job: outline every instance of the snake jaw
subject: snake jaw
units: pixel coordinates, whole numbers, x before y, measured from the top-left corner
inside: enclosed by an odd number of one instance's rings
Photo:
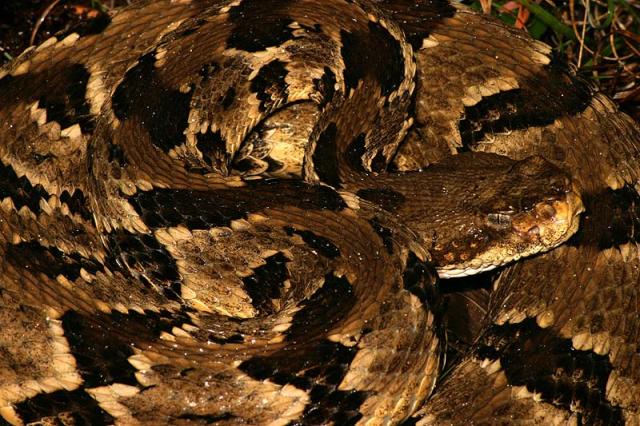
[[[456,257],[450,252],[442,255],[445,264],[437,268],[440,278],[456,278],[488,271],[525,257],[551,250],[566,241],[577,231],[579,224],[579,216],[584,210],[584,205],[575,188],[566,192],[563,198],[548,200],[536,204],[528,211],[511,216],[510,226],[500,226],[508,230],[507,237],[486,249],[472,258],[464,253]]]

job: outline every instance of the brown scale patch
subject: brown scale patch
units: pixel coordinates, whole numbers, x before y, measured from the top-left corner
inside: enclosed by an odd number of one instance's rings
[[[39,102],[34,102],[29,104],[27,111],[13,118],[13,126],[9,126],[7,135],[0,135],[7,142],[0,145],[3,166],[13,169],[5,172],[9,178],[12,173],[19,179],[27,179],[32,187],[41,186],[47,193],[59,196],[65,191],[72,193],[77,189],[83,189],[81,176],[86,170],[86,135],[82,134],[81,129],[77,123],[63,130],[57,121],[47,121],[47,111],[39,106]]]
[[[398,21],[409,33],[429,35],[420,41],[421,48],[416,51],[417,69],[415,111],[415,125],[393,161],[398,170],[415,170],[426,166],[458,150],[463,145],[457,123],[463,115],[465,107],[471,107],[481,101],[483,97],[518,88],[532,75],[542,71],[543,67],[549,63],[549,47],[537,42],[513,29],[487,20],[480,15],[460,7],[446,10],[432,18],[433,9],[425,5],[414,7],[428,9],[421,20],[421,14]],[[386,6],[383,1],[381,7],[390,9],[396,14],[394,6]],[[430,147],[424,146],[424,141],[429,141]],[[429,148],[434,145],[438,147],[435,151]],[[440,5],[446,9],[451,5]],[[530,86],[534,89],[543,85]],[[453,92],[459,96],[450,96]]]
[[[160,417],[171,423],[215,422],[234,421],[241,419],[248,419],[251,425],[265,421],[283,425],[300,417],[309,398],[306,393],[290,385],[279,385],[272,382],[253,379],[230,368],[205,368],[201,367],[183,368],[168,364],[160,364],[142,372],[138,375],[148,387],[137,393],[125,392],[112,392],[102,396],[107,411],[117,411],[123,422],[134,420],[153,423]],[[250,419],[259,420],[252,424]],[[114,406],[113,402],[119,403]]]
[[[563,70],[558,66],[548,66],[538,74],[521,80],[518,88],[483,97],[481,101],[472,106],[467,106],[458,125],[463,146],[470,147],[482,139],[486,133],[502,133],[532,127],[545,126],[551,124],[557,119],[565,115],[575,115],[585,110],[591,99],[591,91],[586,83],[573,79]]]
[[[94,274],[87,273],[73,281],[59,277],[57,279],[69,287],[73,287],[77,297],[84,297],[92,300],[100,311],[105,312],[112,310],[123,312],[129,310],[142,311],[146,310],[155,311],[163,309],[173,311],[178,310],[180,306],[172,292],[169,297],[165,296],[166,292],[165,287],[161,286],[166,282],[157,283],[148,278],[135,278],[131,271],[113,267],[111,264],[109,268],[105,267],[105,271],[98,271]],[[113,260],[107,257],[107,261]],[[175,289],[179,291],[180,287]]]
[[[85,97],[90,74],[84,64],[69,62],[61,62],[41,72],[35,72],[8,76],[0,80],[1,99],[28,104],[38,100],[40,106],[46,113],[48,123],[55,120],[64,130],[78,123],[83,132],[90,132],[94,127],[93,118],[90,114],[90,107]],[[24,90],[29,86],[31,90]]]
[[[387,211],[394,211],[405,202],[405,198],[403,194],[389,187],[385,187],[381,188],[369,188],[361,189],[356,192],[357,196],[379,205]]]
[[[44,207],[43,212],[36,217],[24,207],[19,214],[10,200],[6,198],[0,204],[2,223],[0,227],[5,238],[15,243],[33,241],[38,241],[41,246],[54,247],[65,253],[77,253],[86,258],[101,259],[104,255],[104,248],[99,240],[95,229],[87,223],[70,214],[69,209],[60,203],[57,197],[52,197],[39,205]]]
[[[384,413],[395,421],[399,421],[418,408],[432,391],[435,384],[436,375],[440,367],[440,358],[434,355],[439,353],[440,338],[431,326],[436,320],[417,295],[431,286],[430,279],[426,274],[416,274],[416,281],[406,286],[407,290],[391,298],[380,311],[378,316],[366,325],[371,327],[371,332],[364,332],[357,346],[359,350],[339,388],[340,390],[355,389],[367,393],[369,397],[363,403],[359,410],[366,415],[370,415],[373,409],[377,415]],[[383,383],[376,378],[381,372],[398,368],[399,375],[390,378]],[[414,332],[421,329],[425,332]]]
[[[471,357],[466,359],[442,381],[437,392],[422,409],[415,414],[414,419],[421,426],[436,423],[447,423],[456,424],[472,421],[482,424],[511,423],[515,420],[536,424],[572,424],[578,422],[578,415],[556,407],[548,403],[536,401],[536,397],[523,386],[514,386],[510,385],[499,361],[489,361]]]
[[[59,321],[53,318],[55,311],[47,312],[41,308],[36,308],[26,304],[11,291],[5,289],[0,296],[1,307],[0,312],[0,323],[3,331],[0,340],[1,367],[0,374],[0,398],[1,416],[12,422],[15,412],[9,405],[20,403],[42,392],[51,392],[63,389],[75,390],[82,382],[76,371],[76,361],[69,353],[68,341],[63,337],[63,330]],[[15,342],[23,342],[19,346]]]
[[[0,140],[20,142],[0,153],[5,164],[16,164],[16,179],[29,169],[23,193],[13,194],[25,204],[50,212],[38,202],[38,185],[80,213],[83,202],[94,201],[97,228],[108,231],[120,227],[139,232],[115,242],[123,256],[106,258],[107,269],[71,254],[80,238],[58,251],[21,241],[8,231],[36,218],[25,208],[18,214],[7,200],[2,210],[21,219],[2,231],[13,243],[3,264],[4,285],[32,302],[78,309],[65,315],[74,352],[83,363],[83,378],[95,388],[88,390],[108,415],[130,424],[134,417],[151,423],[160,417],[171,422],[232,422],[246,418],[267,421],[387,419],[398,422],[416,409],[432,389],[438,365],[439,338],[433,330],[430,266],[407,251],[417,243],[398,225],[361,200],[358,211],[347,208],[343,199],[330,188],[269,181],[244,184],[207,174],[234,156],[246,134],[282,101],[338,99],[345,85],[355,96],[345,104],[353,113],[332,121],[337,129],[332,148],[343,153],[342,143],[357,141],[352,151],[362,169],[382,171],[410,123],[403,114],[412,90],[413,63],[395,25],[368,13],[369,4],[307,1],[284,2],[239,0],[212,7],[208,18],[188,19],[201,13],[207,2],[154,2],[123,11],[100,35],[66,42],[88,48],[77,52],[48,46],[16,66],[7,81],[55,72],[59,58],[70,57],[74,63],[98,64],[110,72],[99,85],[107,93],[117,93],[113,106],[116,122],[108,115],[86,151],[80,125],[64,129],[45,115],[65,120],[82,108],[76,96],[50,100],[14,117],[0,109],[0,118],[15,118],[16,128],[0,135]],[[513,32],[513,46],[501,45],[483,19],[445,4],[399,2],[413,15],[401,20],[413,47],[424,46],[428,63],[420,84],[436,91],[416,102],[422,129],[432,129],[433,140],[461,142],[457,121],[466,106],[491,117],[471,117],[468,123],[481,136],[512,125],[508,96],[481,100],[517,87],[523,76],[547,63],[546,49]],[[518,328],[507,333],[516,346],[503,351],[511,356],[531,341],[547,343],[566,352],[595,350],[616,369],[630,359],[629,367],[610,374],[609,398],[630,405],[633,387],[611,378],[633,379],[636,347],[605,336],[604,324],[614,331],[615,323],[596,308],[606,305],[604,298],[581,305],[559,284],[564,294],[550,312],[540,302],[515,306],[499,319],[522,321],[523,311],[539,309],[539,323],[549,327],[555,319],[563,328],[539,339]],[[263,323],[211,314],[196,301],[221,269],[226,275],[215,287],[234,279],[246,306],[270,318]],[[615,260],[627,278],[604,281],[631,283],[620,293],[605,294],[610,301],[625,300],[634,315],[633,272],[634,244],[618,234],[635,229],[635,216],[616,222],[612,238],[620,246],[598,259],[598,268],[605,271],[605,260]],[[129,312],[121,298],[107,304],[109,282],[135,307],[147,292],[163,291],[159,281],[176,282],[172,297],[201,310],[187,316],[174,313]],[[53,417],[56,404],[69,403],[56,393],[23,406],[28,415]],[[178,122],[152,122],[142,103],[146,89],[153,89],[158,112],[178,115]],[[328,170],[318,167],[322,179],[340,185],[345,180],[325,147],[313,151],[330,160]],[[306,41],[324,39],[323,48],[308,56],[298,53]],[[607,174],[607,183],[617,188],[636,174]],[[78,184],[79,192],[64,186],[88,175],[92,176],[90,190]],[[193,159],[203,170],[185,171],[179,155]],[[564,137],[590,134],[569,122]],[[130,350],[130,343],[161,345],[166,340],[166,348]],[[217,131],[221,141],[214,153],[204,148]],[[607,287],[583,274],[589,291]],[[513,364],[504,375],[492,375],[499,388],[513,372]],[[75,69],[80,86],[91,84],[92,78]],[[624,317],[619,327],[635,330],[634,319]],[[397,114],[375,115],[380,102]],[[280,167],[276,157],[261,156],[269,167]],[[403,17],[390,2],[377,1],[398,17]],[[200,293],[183,284],[181,278],[199,283]],[[305,74],[303,57],[318,59]],[[287,293],[301,305],[293,308],[282,298]],[[571,158],[571,151],[561,147],[556,157]],[[584,318],[564,306],[564,302],[577,306]],[[230,246],[239,252],[229,268]],[[113,383],[122,372],[129,386]],[[164,95],[175,95],[176,105],[168,105]],[[360,66],[376,54],[373,68]],[[384,131],[372,134],[367,131],[377,123]],[[263,146],[253,146],[248,155],[261,153]],[[69,390],[63,398],[85,397]],[[149,305],[165,304],[158,294]],[[319,336],[311,342],[299,343],[310,334]],[[590,109],[575,111],[593,119]],[[494,120],[497,111],[509,123]],[[66,225],[46,225],[66,232]],[[133,282],[146,289],[126,289]],[[155,51],[153,62],[142,55]],[[245,373],[231,368],[241,362]],[[566,326],[563,316],[577,319]],[[22,234],[36,235],[36,226]],[[34,254],[47,262],[28,260]],[[239,274],[234,265],[247,266]],[[595,385],[602,392],[602,376]],[[117,265],[120,259],[134,267]]]
[[[233,160],[234,171],[246,175],[260,174],[272,177],[289,178],[294,177],[301,178],[305,151],[314,126],[320,114],[315,104],[308,102],[293,104],[276,112],[270,116],[248,136]]]
[[[278,311],[283,308],[280,301],[291,291],[292,286],[300,288],[307,271],[312,271],[324,263],[315,257],[300,239],[293,239],[283,231],[259,224],[251,225],[247,222],[238,221],[233,223],[231,228],[215,228],[200,231],[172,228],[156,231],[157,237],[177,261],[178,270],[184,281],[182,296],[194,308],[208,312],[216,312],[234,317],[246,318]]]

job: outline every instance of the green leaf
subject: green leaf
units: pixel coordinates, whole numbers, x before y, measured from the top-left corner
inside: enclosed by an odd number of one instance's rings
[[[532,36],[533,38],[537,39],[541,39],[542,37],[549,27],[547,24],[536,16],[535,15],[527,27],[528,31]]]
[[[564,36],[571,39],[576,39],[573,29],[559,21],[550,13],[537,4],[532,3],[528,0],[515,0],[519,3],[526,7],[533,14],[550,27],[558,34],[562,34]]]

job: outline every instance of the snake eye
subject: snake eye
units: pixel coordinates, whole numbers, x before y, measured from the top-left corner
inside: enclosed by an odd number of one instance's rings
[[[504,213],[501,212],[497,213],[492,213],[488,214],[487,220],[489,225],[495,228],[500,229],[505,229],[511,227],[511,215],[508,213]]]

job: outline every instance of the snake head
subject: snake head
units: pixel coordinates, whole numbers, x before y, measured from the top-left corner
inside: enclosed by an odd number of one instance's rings
[[[578,228],[580,215],[584,210],[581,199],[570,178],[561,170],[540,156],[532,156],[508,165],[501,165],[484,171],[491,178],[478,180],[472,184],[473,191],[460,192],[469,198],[459,204],[462,210],[468,212],[467,216],[460,215],[456,221],[457,234],[444,232],[434,242],[432,251],[441,277],[455,277],[469,275],[495,268],[527,256],[552,249],[567,240]]]

